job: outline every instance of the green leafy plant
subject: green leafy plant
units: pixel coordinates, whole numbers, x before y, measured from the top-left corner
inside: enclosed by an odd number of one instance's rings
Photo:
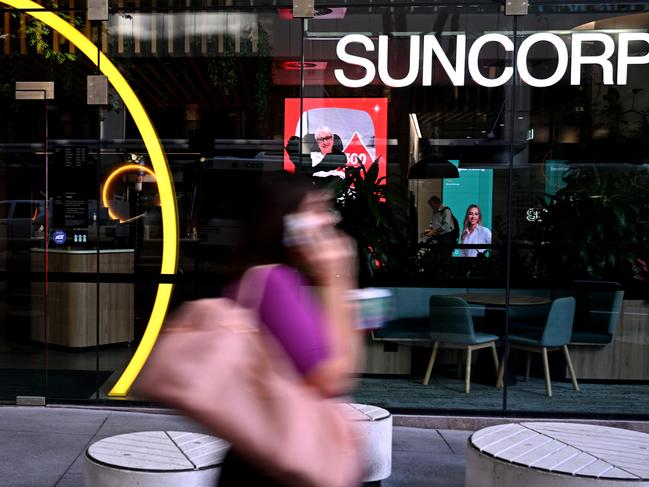
[[[12,12],[11,17],[16,26],[11,30],[17,34],[11,34],[13,38],[24,28],[24,35],[30,50],[33,54],[44,59],[48,77],[61,85],[65,93],[73,93],[72,83],[73,71],[68,69],[61,70],[60,66],[76,60],[78,56],[73,52],[65,52],[54,47],[54,42],[59,42],[52,29],[42,22],[24,14]],[[79,16],[75,17],[63,12],[57,12],[57,15],[76,27],[83,26],[83,21]],[[10,58],[14,74],[22,69],[20,59]],[[52,8],[58,8],[58,2],[52,2]],[[19,23],[20,19],[24,19],[24,23]]]
[[[222,55],[207,60],[208,76],[213,86],[220,88],[225,96],[233,94],[239,83],[242,76],[253,80],[253,97],[252,102],[256,124],[256,129],[260,132],[266,132],[270,119],[270,111],[269,107],[270,93],[273,83],[272,71],[273,57],[270,36],[260,23],[256,29],[248,28],[241,32],[239,51],[235,50],[234,39],[230,36],[225,37],[224,51]],[[256,42],[256,48],[252,47]]]
[[[627,281],[638,274],[638,259],[646,259],[649,240],[649,219],[647,215],[649,208],[649,172],[642,166],[622,165],[615,170],[611,166],[579,165],[568,169],[563,176],[566,186],[554,195],[548,195],[540,200],[544,211],[543,221],[529,225],[525,233],[525,238],[535,244],[531,260],[536,273],[542,276],[571,279],[599,279]]]
[[[36,19],[29,19],[25,24],[25,34],[28,41],[29,45],[34,47],[36,51],[47,59],[63,64],[67,61],[73,61],[77,58],[75,53],[67,52],[55,51],[52,46],[49,38],[52,34],[51,30],[47,25]],[[74,22],[68,14],[58,13],[62,18],[76,26],[81,26],[81,20],[75,18]]]
[[[497,272],[497,258],[456,259],[452,256],[454,244],[442,242],[427,243],[418,241],[414,210],[409,203],[406,190],[397,184],[385,183],[385,178],[378,175],[378,163],[373,163],[367,169],[363,166],[346,167],[344,180],[333,176],[331,185],[336,195],[336,206],[342,217],[341,227],[357,241],[362,283],[374,278],[383,278],[412,280],[438,278],[493,277]]]
[[[238,81],[238,60],[232,55],[227,55],[210,59],[209,58],[207,65],[209,78],[213,85],[220,88],[226,96],[231,94],[231,90],[235,87]]]
[[[336,195],[336,206],[342,217],[341,227],[357,241],[362,278],[373,276],[381,272],[391,272],[403,265],[406,254],[403,246],[406,239],[407,215],[407,201],[399,187],[385,182],[385,177],[379,177],[379,165],[375,161],[366,169],[363,165],[346,167],[344,179],[334,178],[332,186]]]

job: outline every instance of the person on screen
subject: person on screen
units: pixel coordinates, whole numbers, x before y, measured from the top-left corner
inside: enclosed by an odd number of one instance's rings
[[[322,126],[315,130],[315,139],[319,150],[311,153],[312,164],[315,170],[314,175],[316,177],[338,176],[343,178],[345,177],[343,169],[346,164],[347,160],[345,155],[342,151],[342,142],[338,136],[332,132],[330,128],[326,126]]]
[[[423,232],[423,236],[431,240],[441,240],[457,242],[459,235],[459,231],[457,222],[450,208],[443,205],[439,197],[434,195],[429,198],[428,203],[432,210],[431,221],[428,228]]]
[[[482,221],[481,211],[478,205],[472,203],[468,208],[464,220],[464,224],[461,239],[462,244],[490,244],[492,237],[491,231],[487,228],[481,225]],[[466,257],[477,257],[479,253],[482,254],[488,249],[465,248],[460,250],[460,255]]]
[[[323,157],[333,152],[333,133],[327,126],[323,126],[316,129],[315,136],[318,147]]]

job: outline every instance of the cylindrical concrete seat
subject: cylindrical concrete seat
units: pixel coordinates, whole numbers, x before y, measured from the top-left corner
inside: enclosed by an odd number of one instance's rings
[[[118,435],[100,440],[92,444],[86,451],[84,473],[84,482],[87,487],[183,487],[216,486],[220,471],[220,467],[229,445],[226,441],[209,435],[194,433],[171,431],[149,431]]]
[[[525,422],[493,426],[477,431],[470,437],[466,460],[465,487],[523,486],[528,487],[595,487],[600,486],[613,487],[649,485],[649,434],[629,430],[578,423],[542,422]]]
[[[342,405],[348,418],[356,422],[358,431],[365,447],[365,459],[367,463],[365,482],[378,482],[391,476],[392,454],[392,416],[389,411],[375,406],[361,404],[347,403]]]
[[[202,434],[172,431],[149,431],[119,435],[99,440],[86,450],[84,481],[88,487],[128,487],[132,486],[147,487],[196,487],[217,485],[221,465],[229,446],[227,442],[216,437]],[[390,476],[392,455],[392,416],[387,410],[368,405],[346,403],[341,405],[347,417],[356,423],[358,432],[365,447],[365,459],[367,463],[365,482],[376,483]]]

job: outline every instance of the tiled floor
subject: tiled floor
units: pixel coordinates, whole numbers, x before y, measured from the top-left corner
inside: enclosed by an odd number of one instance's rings
[[[649,385],[641,383],[635,384],[609,383],[580,383],[581,392],[574,391],[570,381],[552,381],[553,397],[547,397],[543,378],[536,377],[527,382],[519,381],[507,389],[507,407],[510,412],[538,413],[545,415],[557,412],[578,415],[586,413],[608,414],[616,416],[627,415],[646,415],[649,410]],[[368,377],[360,379],[354,398],[357,402],[378,405],[391,410],[414,410],[503,411],[503,390],[490,385],[472,383],[470,394],[465,394],[463,381],[450,376],[434,375],[427,386],[422,385],[420,377],[396,378],[384,378]]]
[[[112,411],[82,408],[35,408],[6,406],[0,408],[0,443],[3,447],[0,457],[0,476],[3,485],[15,487],[83,487],[83,472],[84,452],[88,445],[99,439],[118,434],[136,431],[163,430],[202,431],[196,424],[180,416]],[[464,485],[464,463],[467,441],[470,432],[464,431],[441,430],[395,427],[393,431],[393,461],[391,477],[382,483],[387,487],[460,487]]]

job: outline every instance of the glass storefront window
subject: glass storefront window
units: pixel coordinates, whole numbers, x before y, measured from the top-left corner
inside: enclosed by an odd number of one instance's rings
[[[256,179],[284,169],[308,174],[316,184],[334,187],[342,227],[358,241],[361,285],[386,288],[391,291],[391,322],[367,336],[356,399],[404,411],[462,411],[642,415],[645,395],[649,355],[646,345],[647,298],[647,114],[648,24],[645,4],[542,3],[531,5],[528,15],[513,17],[491,2],[422,5],[403,2],[318,5],[313,19],[293,19],[290,3],[246,2],[145,2],[109,1],[109,21],[85,21],[85,2],[43,5],[74,25],[114,63],[145,110],[163,146],[173,186],[179,236],[176,273],[160,275],[165,245],[160,188],[138,119],[113,85],[104,104],[87,104],[87,78],[99,69],[62,35],[23,12],[2,9],[0,103],[0,401],[13,401],[16,395],[44,395],[50,400],[105,400],[134,357],[149,326],[160,286],[175,286],[169,308],[185,300],[218,295],[231,277],[247,190]],[[29,100],[17,93],[17,82],[54,83],[54,98]],[[457,327],[460,341],[440,340],[449,327]],[[496,387],[497,369],[506,358],[502,387]],[[577,385],[572,382],[567,357],[571,357]],[[543,348],[551,349],[545,364]],[[132,394],[118,399],[139,400]]]
[[[512,318],[509,332],[513,345],[521,345],[521,337],[529,336],[534,325],[549,330],[555,348],[566,345],[582,393],[575,395],[565,352],[550,352],[547,361],[551,385],[544,386],[543,361],[540,354],[532,353],[532,382],[542,392],[551,386],[553,395],[562,397],[555,410],[569,412],[580,409],[585,413],[607,413],[623,410],[628,414],[639,414],[644,406],[628,403],[625,395],[645,388],[639,381],[645,380],[644,345],[646,283],[641,276],[647,239],[642,223],[647,201],[645,188],[648,175],[645,163],[643,125],[644,82],[647,66],[635,63],[647,53],[644,5],[534,5],[529,15],[518,20],[518,47],[544,32],[550,41],[535,44],[527,52],[530,75],[537,79],[557,78],[551,86],[541,87],[519,80],[517,103],[518,135],[528,140],[528,147],[516,158],[514,172],[513,231],[514,253],[521,265],[516,280],[529,276],[548,287],[552,301],[566,296],[575,298],[574,319],[563,318],[564,328],[572,324],[571,333],[561,338],[561,328],[552,332],[552,323],[541,313],[533,326],[527,318]],[[529,392],[510,388],[509,410],[544,410],[545,404],[534,404]],[[511,369],[521,374],[525,368],[525,350],[512,353]],[[567,63],[557,62],[563,50]]]
[[[367,337],[365,363],[358,393],[362,399],[372,401],[377,390],[395,390],[386,394],[383,403],[391,407],[420,409],[457,407],[457,393],[464,390],[464,382],[455,378],[459,364],[465,364],[466,349],[453,344],[438,351],[428,385],[421,384],[430,359],[432,347],[429,299],[432,295],[461,295],[504,284],[505,266],[502,251],[494,244],[506,235],[506,222],[501,222],[501,234],[495,234],[494,216],[506,214],[506,200],[494,196],[495,182],[502,178],[508,147],[512,97],[510,82],[491,89],[466,80],[470,75],[465,63],[471,46],[485,33],[512,32],[511,19],[503,18],[496,7],[465,5],[414,7],[398,11],[388,8],[340,8],[333,18],[317,18],[309,22],[305,33],[304,108],[308,123],[305,138],[325,125],[338,137],[348,164],[362,157],[375,163],[388,189],[385,201],[374,200],[382,209],[382,218],[373,221],[363,214],[363,206],[354,205],[342,216],[356,223],[346,228],[359,242],[361,275],[366,283],[382,282],[393,294],[395,319],[385,328]],[[497,373],[490,351],[484,350],[477,359],[487,359],[481,379],[474,371],[474,380],[491,384],[491,388],[473,383],[473,395],[481,398],[463,406],[470,409],[497,410],[502,407],[502,393],[494,387]],[[487,46],[473,76],[502,77],[508,53],[497,46]],[[465,218],[472,203],[479,205],[483,237],[462,247],[455,248],[464,230]],[[384,113],[364,123],[365,113]],[[310,166],[318,162],[312,155],[305,164]],[[429,206],[431,196],[441,200]],[[487,244],[478,250],[474,243]],[[366,106],[356,104],[360,98]]]

